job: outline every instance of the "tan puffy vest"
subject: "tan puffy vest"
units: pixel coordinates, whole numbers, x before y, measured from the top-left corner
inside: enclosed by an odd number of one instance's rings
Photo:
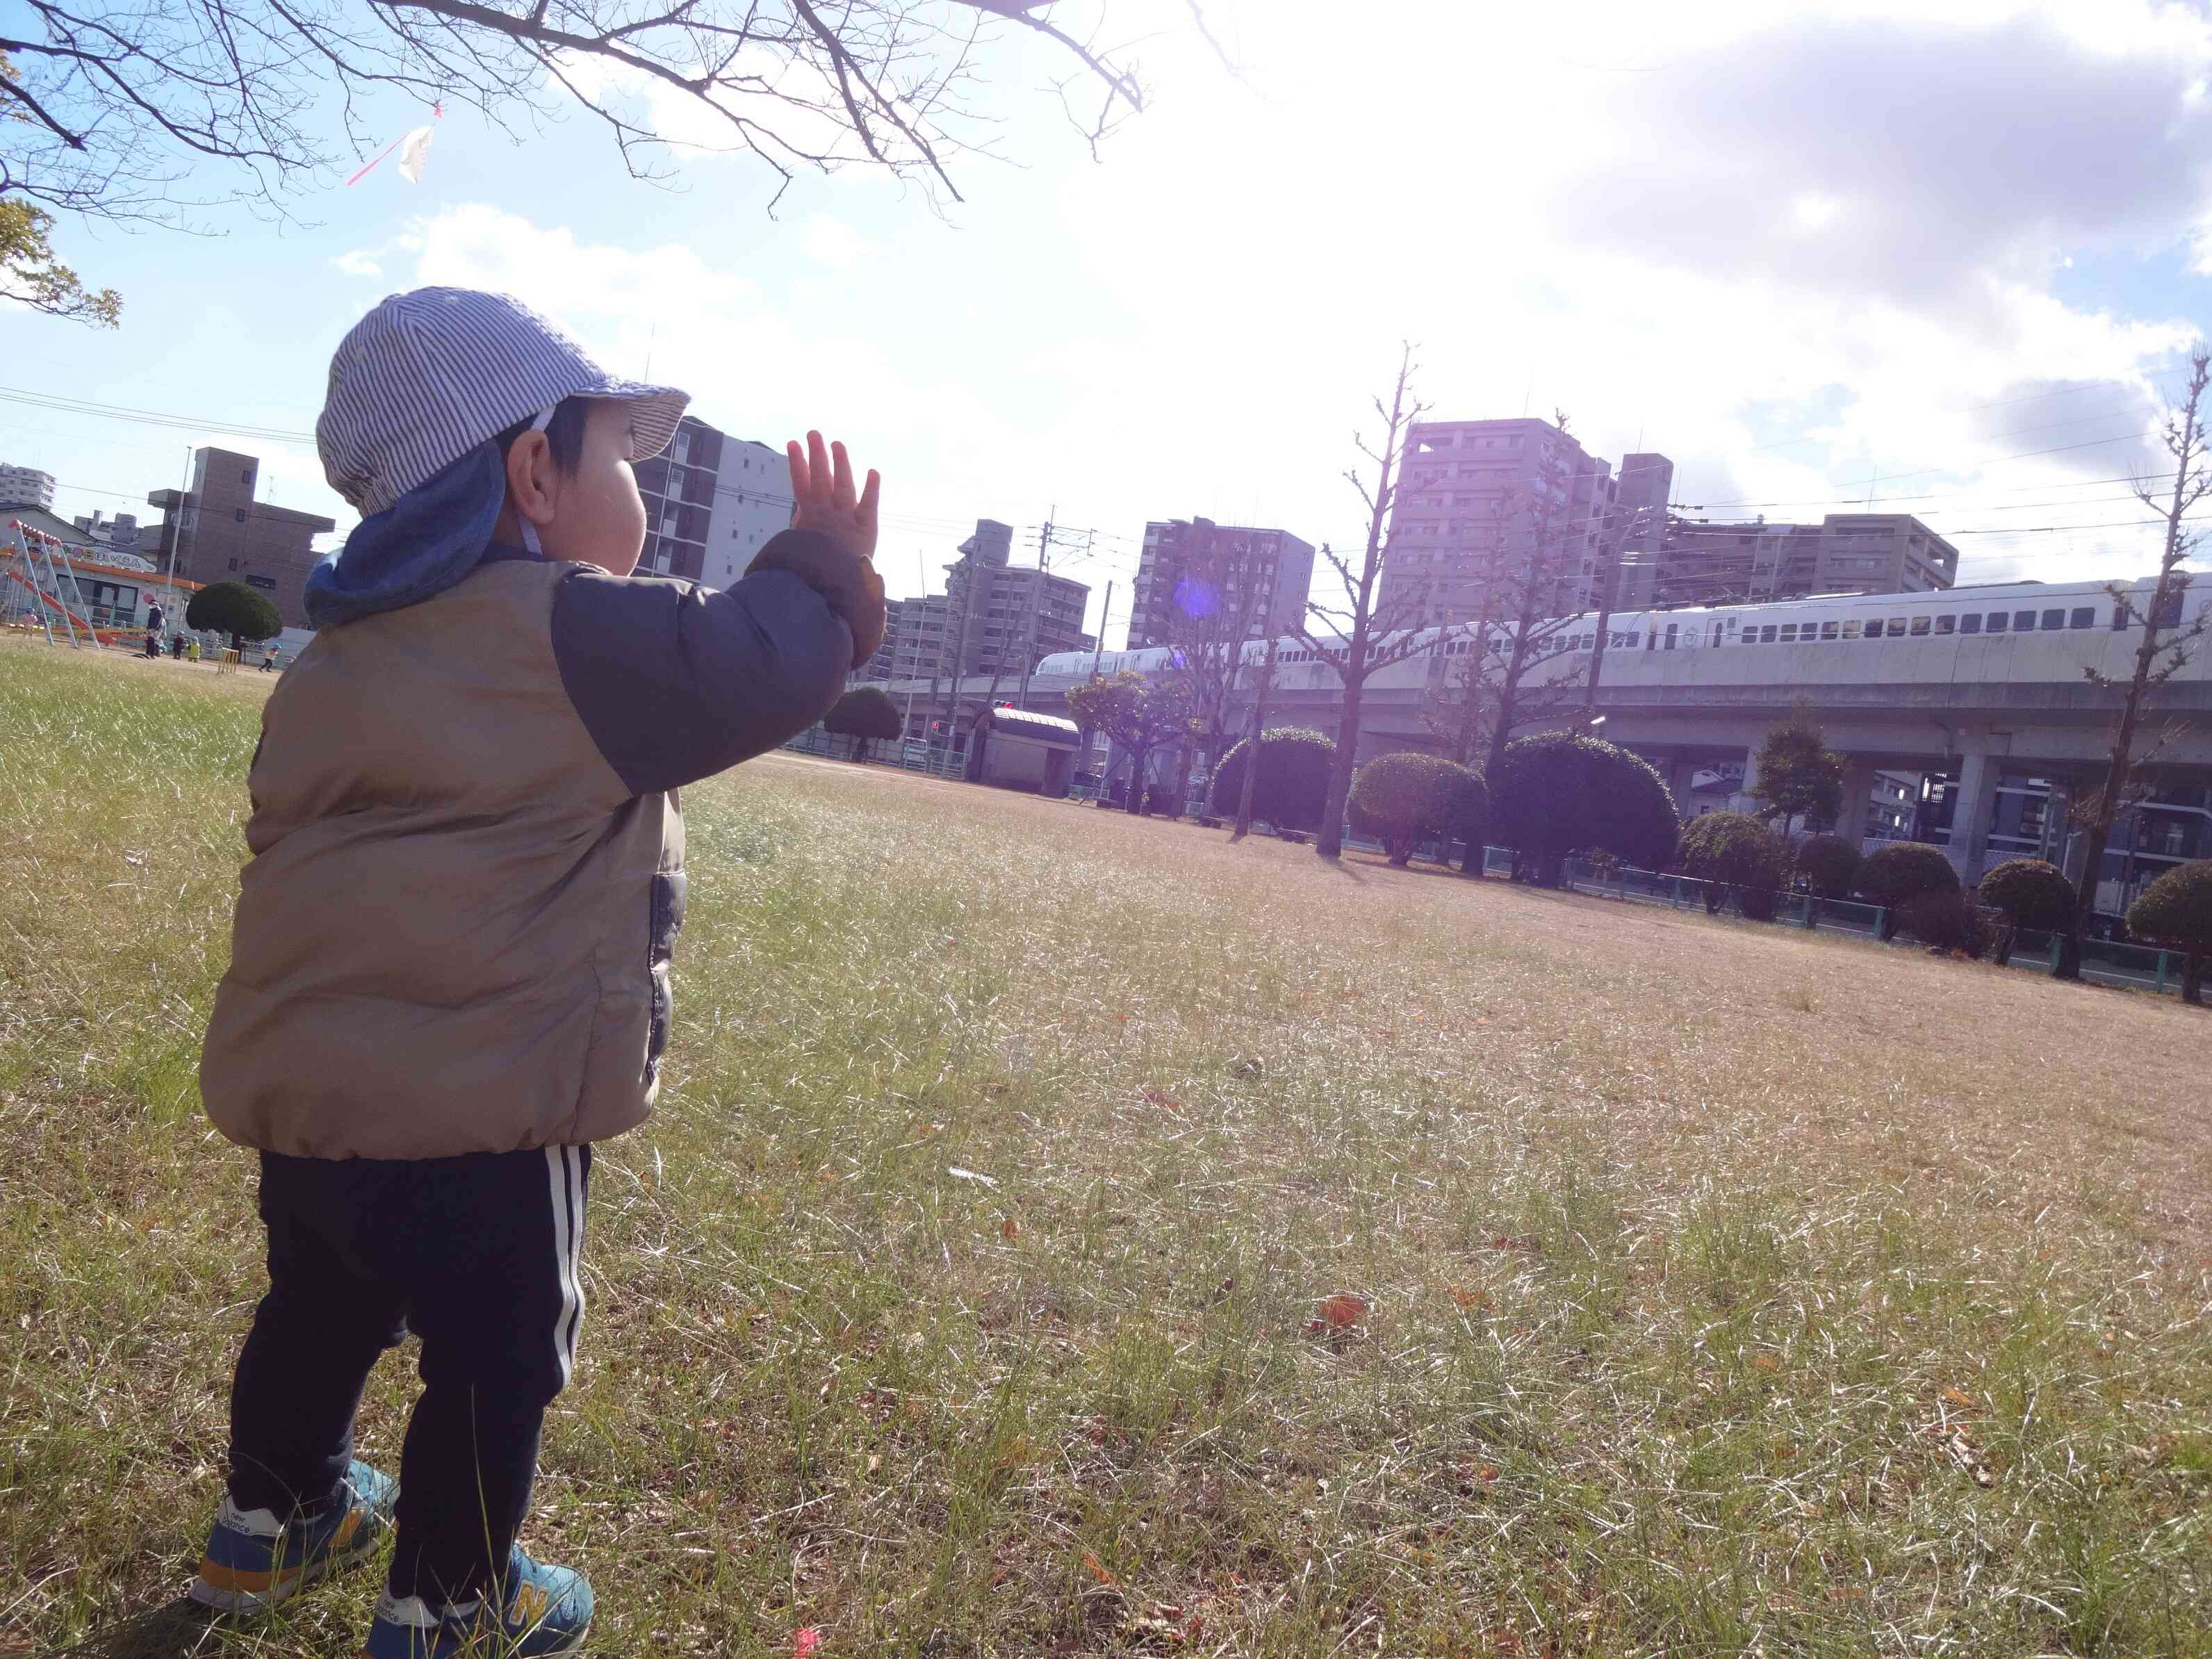
[[[228,970],[222,980],[204,1048],[200,1085],[210,1119],[233,1141],[284,1153],[328,1158],[417,1158],[594,1141],[632,1128],[651,1112],[670,1010],[667,962],[683,908],[683,827],[674,795],[632,796],[596,747],[563,690],[550,635],[554,593],[574,565],[513,562],[489,564],[427,602],[323,630],[270,696],[251,779],[253,802]]]

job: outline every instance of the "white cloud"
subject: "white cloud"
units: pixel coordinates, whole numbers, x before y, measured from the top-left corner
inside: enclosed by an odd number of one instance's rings
[[[347,275],[358,277],[375,277],[382,275],[382,267],[379,256],[382,250],[362,249],[348,251],[337,256],[332,262],[339,270]]]

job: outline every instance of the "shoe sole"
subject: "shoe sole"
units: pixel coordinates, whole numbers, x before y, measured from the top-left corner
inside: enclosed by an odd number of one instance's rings
[[[223,1614],[252,1616],[265,1613],[333,1573],[360,1565],[376,1551],[384,1536],[382,1529],[368,1533],[365,1540],[308,1561],[289,1577],[273,1582],[268,1589],[261,1591],[221,1589],[198,1576],[186,1594],[192,1602]]]

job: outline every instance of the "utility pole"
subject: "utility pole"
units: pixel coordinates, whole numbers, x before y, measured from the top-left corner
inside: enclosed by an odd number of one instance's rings
[[[1655,508],[1643,507],[1624,515],[1618,531],[1607,538],[1610,544],[1607,558],[1601,562],[1598,609],[1591,661],[1586,680],[1581,727],[1586,732],[1591,729],[1596,714],[1595,704],[1608,638],[1612,613],[1621,568],[1625,544],[1637,532],[1638,525]]]
[[[1253,816],[1255,787],[1267,701],[1270,692],[1279,641],[1271,632],[1255,696],[1247,742],[1247,762],[1242,782],[1238,808],[1231,840],[1232,843],[1242,839],[1250,830]]]
[[[961,577],[963,586],[960,624],[953,655],[948,702],[946,749],[949,754],[954,738],[957,737],[957,716],[961,684],[965,665],[965,648],[973,608],[975,587],[975,568],[981,562],[977,556],[963,552],[951,571],[966,573]]]
[[[1049,514],[1039,533],[1039,556],[1038,574],[1032,586],[1024,636],[1022,676],[1017,704],[1025,710],[1036,653],[1036,636],[1039,611],[1048,579],[1049,555],[1054,528]],[[1056,506],[1049,511],[1056,514]]]

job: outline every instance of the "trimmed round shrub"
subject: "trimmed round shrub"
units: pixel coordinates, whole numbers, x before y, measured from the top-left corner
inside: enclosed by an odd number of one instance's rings
[[[1857,877],[1857,890],[1874,903],[1887,909],[1880,936],[1886,940],[1893,937],[1899,921],[1899,908],[1911,900],[1928,893],[1960,892],[1959,875],[1943,852],[1931,844],[1898,841],[1880,848],[1863,860]]]
[[[1776,913],[1789,862],[1787,845],[1759,819],[1748,814],[1716,811],[1684,823],[1680,836],[1682,860],[1686,872],[1707,883],[1705,902],[1708,914],[1717,912],[1723,897],[1733,895],[1741,914],[1750,920],[1771,921]]]
[[[1450,839],[1463,836],[1478,842],[1488,795],[1481,779],[1469,769],[1435,756],[1407,751],[1382,756],[1358,769],[1348,801],[1348,817],[1356,833],[1372,836],[1382,843],[1392,864],[1401,866],[1409,862],[1414,843],[1424,839]]]
[[[1796,847],[1794,860],[1796,872],[1804,878],[1810,891],[1818,897],[1843,898],[1855,890],[1863,858],[1860,848],[1851,842],[1832,834],[1808,836]]]
[[[195,632],[214,632],[230,635],[234,649],[245,640],[259,641],[274,637],[283,629],[278,607],[262,592],[240,582],[227,580],[213,583],[192,595],[185,608],[185,627]]]
[[[2045,860],[2023,858],[2007,860],[1993,867],[1981,878],[1977,895],[1980,903],[2002,913],[2002,932],[1992,950],[1999,964],[2008,963],[2018,932],[2022,928],[2068,932],[2074,927],[2076,890],[2060,869]]]
[[[2130,933],[2144,942],[2182,953],[2181,993],[2184,1001],[2200,1006],[2207,959],[2212,959],[2212,860],[2198,860],[2179,865],[2148,884],[2130,906],[2124,920]]]
[[[1261,733],[1254,796],[1254,817],[1279,829],[1313,830],[1318,826],[1324,806],[1336,745],[1325,733],[1309,728],[1281,726]],[[1239,809],[1249,739],[1240,741],[1224,755],[1212,775],[1211,800],[1214,815],[1232,818]]]
[[[1547,883],[1556,884],[1561,860],[1576,852],[1610,851],[1632,866],[1656,869],[1673,858],[1681,828],[1672,795],[1656,772],[1638,757],[1601,739],[1558,731],[1517,740],[1505,746],[1496,776],[1489,779],[1492,827],[1504,843],[1538,865]]]
[[[1924,890],[1905,899],[1897,909],[1899,929],[1934,949],[1954,952],[1978,960],[1989,952],[1996,934],[1987,912],[1966,901],[1962,892],[1955,888],[1950,890]]]

